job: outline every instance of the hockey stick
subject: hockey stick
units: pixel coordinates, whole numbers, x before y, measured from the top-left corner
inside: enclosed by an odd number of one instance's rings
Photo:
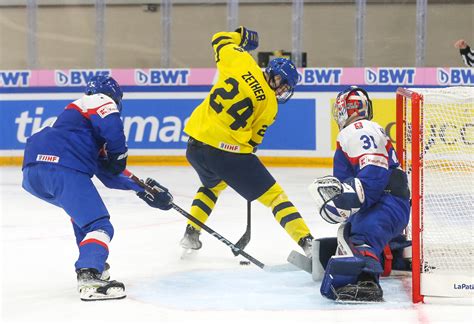
[[[242,236],[237,242],[235,246],[242,250],[246,247],[249,242],[251,238],[251,201],[247,201],[247,225],[246,230]],[[233,250],[232,249],[232,254],[233,252],[234,256],[238,256],[240,253]]]
[[[261,262],[242,250],[231,242],[215,231],[206,225],[174,203],[171,203],[173,209],[177,211],[182,215],[193,222],[198,225],[204,230],[213,236],[226,245],[231,248],[232,251],[237,253],[241,255],[248,260],[260,268],[266,270],[267,267]],[[124,170],[123,174],[128,177],[137,184],[141,187],[152,193],[156,193],[156,190],[147,185],[140,179],[128,170]]]

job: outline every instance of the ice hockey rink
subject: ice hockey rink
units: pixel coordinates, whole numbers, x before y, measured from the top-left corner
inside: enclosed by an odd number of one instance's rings
[[[313,281],[310,275],[302,271],[265,272],[253,265],[243,266],[238,263],[244,258],[234,256],[228,247],[207,233],[202,233],[203,248],[195,255],[182,260],[179,245],[187,220],[175,210],[165,211],[150,208],[131,192],[106,189],[101,183],[97,184],[110,213],[116,233],[110,247],[111,278],[125,283],[128,297],[124,300],[93,302],[82,302],[77,292],[74,265],[78,253],[69,219],[63,211],[28,194],[21,187],[21,171],[19,167],[2,167],[0,183],[2,264],[1,269],[1,323],[60,323],[271,323],[315,323],[338,322],[365,323],[369,322],[430,323],[474,322],[474,310],[473,306],[411,304],[411,277],[382,278],[385,302],[373,304],[339,304],[323,298],[319,293],[319,283]],[[270,211],[255,201],[252,205],[252,225],[251,240],[245,251],[267,265],[281,266],[292,249],[300,250],[274,219]],[[330,169],[292,168],[269,168],[306,220],[315,237],[335,236],[337,225],[330,225],[321,220],[312,203],[307,187],[313,178],[329,174]],[[191,167],[129,167],[139,178],[152,177],[170,189],[177,204],[187,210],[199,185],[197,177]],[[246,224],[246,201],[229,188],[221,196],[207,225],[234,243],[244,233]]]

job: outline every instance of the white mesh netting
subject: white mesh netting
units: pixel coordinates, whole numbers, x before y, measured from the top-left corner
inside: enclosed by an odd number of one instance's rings
[[[421,168],[421,184],[422,200],[421,205],[422,273],[446,274],[463,273],[472,276],[474,268],[474,221],[474,98],[474,87],[453,87],[440,89],[409,89],[423,95],[423,101],[421,123],[423,130],[421,144],[423,150]],[[411,172],[411,103],[407,99],[407,114],[408,120],[406,133],[407,165],[407,170]]]

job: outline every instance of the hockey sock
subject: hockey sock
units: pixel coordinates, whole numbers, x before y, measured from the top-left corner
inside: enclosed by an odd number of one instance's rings
[[[109,252],[108,249],[108,244],[110,243],[110,239],[106,232],[98,231],[94,231],[87,234],[82,242],[80,243],[79,248],[80,255],[75,265],[76,269],[86,268],[90,268],[95,269],[100,273],[104,272],[105,261],[107,260]]]
[[[99,219],[83,227],[81,231],[87,233],[79,245],[79,257],[75,265],[76,269],[87,268],[96,269],[99,273],[103,272],[109,253],[108,245],[113,237],[114,231],[113,227],[109,220],[108,216]]]
[[[212,188],[200,187],[194,198],[190,211],[191,215],[196,218],[203,223],[205,223],[214,208],[220,193],[223,190],[228,186],[225,182],[221,181],[218,185]],[[191,221],[187,222],[199,231],[202,228]]]
[[[271,208],[277,222],[281,225],[294,241],[298,243],[303,238],[309,235],[310,231],[297,209],[289,200],[287,196],[279,184],[276,183],[261,196],[257,199],[263,204]]]

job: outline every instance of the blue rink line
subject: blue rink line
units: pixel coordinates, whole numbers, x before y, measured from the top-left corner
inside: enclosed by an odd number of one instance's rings
[[[383,279],[382,284],[384,291],[385,303],[345,304],[337,303],[322,297],[319,292],[320,282],[314,282],[309,274],[302,271],[295,271],[270,273],[255,269],[231,270],[205,270],[175,273],[151,282],[145,282],[129,287],[128,294],[135,299],[162,307],[183,310],[289,310],[333,310],[354,308],[359,309],[389,309],[412,308],[411,299],[403,286],[401,279]]]

